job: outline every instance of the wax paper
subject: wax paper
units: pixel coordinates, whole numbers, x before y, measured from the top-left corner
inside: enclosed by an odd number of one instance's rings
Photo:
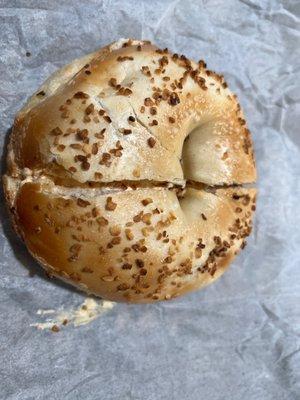
[[[51,73],[64,64],[121,37],[149,39],[164,47],[198,60],[205,59],[209,68],[224,74],[232,90],[238,94],[254,139],[258,171],[258,206],[253,233],[246,247],[223,277],[212,286],[173,301],[148,305],[116,305],[88,324],[80,326],[66,325],[58,332],[37,329],[34,324],[42,318],[41,310],[77,307],[85,301],[84,295],[61,282],[48,280],[11,229],[3,198],[1,202],[0,356],[0,399],[15,399],[170,400],[295,400],[300,398],[300,128],[300,0],[179,0],[175,1],[43,0],[0,0],[0,124],[1,146],[5,145],[14,116],[26,100]]]

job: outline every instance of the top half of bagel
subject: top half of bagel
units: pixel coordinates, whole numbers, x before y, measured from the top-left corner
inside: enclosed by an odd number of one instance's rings
[[[71,63],[50,77],[19,113],[15,119],[9,151],[8,176],[17,177],[29,170],[53,176],[65,185],[72,185],[132,181],[165,182],[182,185],[186,181],[194,181],[210,185],[226,185],[250,183],[256,179],[251,137],[236,97],[228,88],[222,76],[207,70],[204,61],[194,62],[183,56],[159,49],[149,42],[123,39]]]

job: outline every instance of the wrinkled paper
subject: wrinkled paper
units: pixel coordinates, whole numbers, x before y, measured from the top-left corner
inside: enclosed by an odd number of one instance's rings
[[[5,145],[14,115],[24,102],[53,71],[71,60],[94,50],[121,37],[151,39],[159,45],[198,60],[205,59],[209,68],[224,74],[231,88],[238,95],[254,138],[259,178],[259,198],[254,230],[247,247],[220,280],[206,289],[169,302],[147,305],[118,304],[87,325],[75,327],[71,324],[56,332],[34,328],[38,310],[77,308],[85,301],[85,296],[61,282],[48,280],[12,231],[2,196],[1,205],[0,354],[0,399],[28,399],[185,400],[295,400],[300,398],[300,134],[300,31],[300,2],[296,0],[179,0],[175,1],[49,0],[0,0],[0,122],[1,146]]]

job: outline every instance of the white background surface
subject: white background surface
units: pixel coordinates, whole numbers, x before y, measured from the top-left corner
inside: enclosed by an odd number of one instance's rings
[[[120,37],[147,38],[162,46],[196,59],[205,58],[210,69],[224,73],[231,89],[238,94],[254,138],[259,176],[258,210],[254,230],[247,247],[224,276],[211,287],[171,302],[142,306],[120,304],[91,324],[76,328],[69,326],[57,334],[29,327],[36,321],[36,310],[75,306],[81,303],[85,297],[62,283],[48,281],[11,230],[6,211],[1,204],[2,229],[0,233],[1,256],[0,263],[0,399],[30,399],[177,400],[296,400],[300,398],[300,116],[300,1],[257,0],[125,1],[50,0],[32,1],[0,0],[0,130],[2,146],[15,114],[27,98],[50,73],[72,59],[94,50]],[[33,278],[29,278],[29,270],[37,272]]]

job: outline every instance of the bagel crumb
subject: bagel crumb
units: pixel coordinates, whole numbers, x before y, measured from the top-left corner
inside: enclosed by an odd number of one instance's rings
[[[60,329],[57,325],[53,325],[51,328],[51,331],[55,333],[59,332],[60,330]]]

